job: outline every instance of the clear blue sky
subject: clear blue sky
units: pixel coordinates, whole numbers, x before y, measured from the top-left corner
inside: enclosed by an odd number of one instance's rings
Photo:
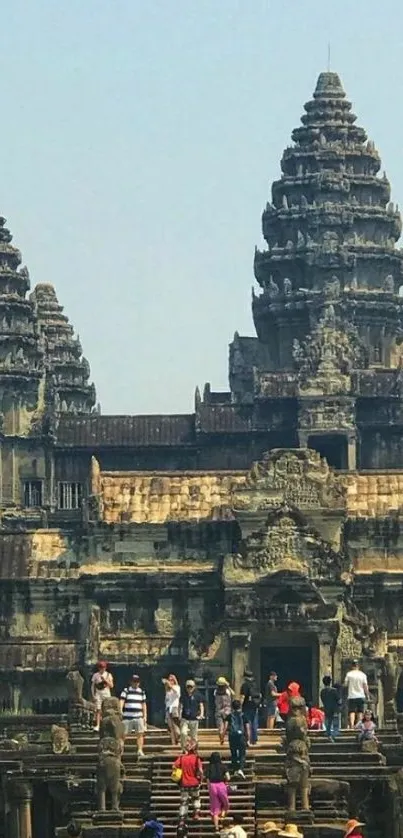
[[[1,132],[0,137],[0,212],[5,216],[31,273],[31,282],[54,282],[59,298],[80,336],[105,414],[192,411],[194,387],[210,380],[214,389],[226,389],[228,344],[235,332],[254,334],[250,306],[254,246],[261,243],[260,216],[279,168],[279,160],[321,70],[327,67],[327,43],[331,40],[331,69],[338,71],[358,118],[378,147],[393,188],[392,199],[403,202],[402,113],[403,68],[402,47],[403,7],[397,0],[195,0],[13,0],[2,8],[0,39]]]

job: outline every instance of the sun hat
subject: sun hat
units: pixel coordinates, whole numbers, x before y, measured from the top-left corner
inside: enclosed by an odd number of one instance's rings
[[[188,681],[187,679],[185,686],[188,687],[188,686],[195,687],[196,685],[195,681],[191,679],[189,679]]]
[[[226,678],[224,676],[220,676],[217,678],[216,685],[219,686],[228,686],[228,682]]]
[[[289,823],[284,826],[284,829],[278,832],[278,836],[282,836],[284,838],[304,838],[303,833],[299,832],[297,824],[293,823]]]
[[[365,826],[365,824],[355,819],[351,819],[347,821],[346,826],[346,830],[344,834],[344,838],[347,838],[357,827],[361,827]]]
[[[274,832],[278,833],[279,829],[279,827],[275,822],[271,821],[268,821],[263,824],[261,831],[263,834],[267,834],[273,832]]]
[[[138,673],[134,673],[133,675],[132,673],[131,680],[140,680],[140,675]]]

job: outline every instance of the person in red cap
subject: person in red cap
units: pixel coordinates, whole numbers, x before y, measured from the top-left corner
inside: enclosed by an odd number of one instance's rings
[[[277,708],[279,713],[284,721],[289,713],[289,702],[291,698],[300,697],[301,693],[300,692],[301,686],[296,682],[290,682],[287,687],[279,696],[277,702]]]
[[[97,670],[93,675],[91,681],[91,692],[96,708],[96,714],[94,730],[99,731],[101,716],[102,703],[104,699],[111,697],[111,692],[114,685],[112,674],[107,671],[107,667],[108,665],[106,661],[99,661],[97,665]]]
[[[344,836],[343,838],[363,838],[362,832],[362,828],[365,824],[353,818],[347,821]]]

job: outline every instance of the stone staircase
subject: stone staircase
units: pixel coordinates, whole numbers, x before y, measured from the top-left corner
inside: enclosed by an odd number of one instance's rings
[[[344,730],[334,744],[327,741],[323,733],[311,733],[312,811],[308,813],[299,812],[294,820],[302,825],[306,838],[323,838],[340,832],[348,816],[357,815],[359,811],[350,811],[346,793],[337,792],[338,781],[348,781],[350,788],[367,786],[398,770],[398,767],[383,764],[378,754],[363,754],[359,752],[353,733]],[[170,837],[175,834],[178,817],[180,794],[178,787],[170,779],[172,764],[180,750],[173,748],[165,730],[151,728],[147,733],[144,759],[138,759],[135,737],[129,736],[126,740],[123,759],[126,774],[121,804],[124,820],[119,834],[124,837],[140,826],[144,808],[150,805],[152,811],[164,824],[165,834]],[[254,832],[255,819],[259,827],[267,820],[273,820],[282,825],[287,818],[285,785],[283,776],[284,758],[281,741],[283,732],[261,730],[257,746],[248,749],[244,780],[236,778],[231,784],[230,799],[230,811],[241,813],[249,836]],[[101,834],[92,821],[95,799],[95,779],[98,738],[91,732],[76,732],[72,738],[74,753],[70,758],[72,775],[80,782],[71,786],[70,793],[73,814],[85,825],[85,835],[92,838]],[[200,820],[189,823],[189,834],[195,838],[206,838],[214,833],[209,811],[207,784],[203,783],[201,794],[202,806]],[[219,750],[225,762],[229,765],[230,755],[228,747],[220,748],[216,730],[201,730],[199,734],[199,754],[205,765],[212,750]],[[380,746],[387,752],[399,749],[400,738],[394,730],[379,731]]]

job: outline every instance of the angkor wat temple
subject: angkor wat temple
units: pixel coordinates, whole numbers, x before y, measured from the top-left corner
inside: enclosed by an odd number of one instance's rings
[[[282,686],[291,678],[303,683],[305,694],[317,702],[322,676],[330,672],[340,682],[354,657],[359,657],[369,678],[380,728],[394,724],[403,633],[403,252],[397,246],[402,222],[376,147],[359,126],[336,73],[320,73],[313,96],[281,159],[281,173],[262,215],[264,250],[255,250],[254,271],[259,290],[253,293],[252,306],[256,337],[235,335],[229,351],[229,392],[196,391],[193,414],[110,416],[98,413],[89,365],[52,285],[39,283],[29,295],[30,278],[2,218],[0,232],[0,576],[0,706],[4,719],[1,730],[15,729],[8,719],[21,717],[24,731],[37,716],[67,712],[66,673],[77,666],[88,679],[98,658],[106,658],[119,688],[138,667],[149,696],[150,721],[163,725],[162,677],[172,670],[181,679],[192,674],[207,691],[220,673],[228,676],[238,690],[247,666],[262,680],[273,667]],[[63,821],[61,814],[48,826],[34,817],[34,838],[48,838]],[[11,838],[32,838],[16,829]]]

